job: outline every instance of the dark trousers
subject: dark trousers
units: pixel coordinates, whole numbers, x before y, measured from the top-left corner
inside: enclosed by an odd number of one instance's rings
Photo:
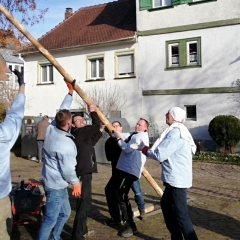
[[[111,183],[106,186],[105,191],[105,192],[110,214],[114,220],[118,220],[117,218],[121,217],[120,216],[119,209],[119,205],[122,213],[122,214],[127,226],[130,226],[135,228],[136,226],[133,219],[133,214],[130,202],[128,196],[128,194],[132,185],[132,183],[138,179],[137,177],[133,175],[117,169],[115,173],[112,177]]]
[[[161,200],[161,206],[166,225],[171,234],[171,240],[183,240],[183,236],[185,240],[196,240],[198,239],[193,227],[192,223],[188,214],[187,199],[187,189],[183,188],[177,188],[170,186],[166,186],[164,193]]]
[[[114,221],[119,222],[121,221],[121,217],[118,200],[117,195],[117,188],[116,190],[117,184],[116,177],[114,177],[115,173],[110,179],[105,188],[105,194],[109,210],[109,213],[111,217]]]
[[[74,222],[72,236],[72,240],[81,240],[85,239],[83,235],[87,233],[88,231],[87,224],[87,217],[89,212],[91,208],[92,196],[92,188],[91,184],[92,180],[92,174],[90,173],[91,174],[86,174],[82,176],[81,177],[82,184],[81,189],[81,194],[80,198],[77,198],[76,208],[76,212]]]

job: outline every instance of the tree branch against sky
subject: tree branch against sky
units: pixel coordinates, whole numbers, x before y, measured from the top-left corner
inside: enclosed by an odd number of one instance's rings
[[[25,26],[32,26],[39,23],[44,18],[44,14],[46,13],[48,9],[47,7],[40,9],[37,8],[37,0],[1,0],[1,5],[6,9],[14,16],[14,15],[18,15],[18,19],[21,24]],[[0,13],[0,43],[4,45],[6,38],[10,37],[14,35],[15,36],[21,41],[23,37],[20,32],[16,30],[14,26],[8,21],[2,13]]]

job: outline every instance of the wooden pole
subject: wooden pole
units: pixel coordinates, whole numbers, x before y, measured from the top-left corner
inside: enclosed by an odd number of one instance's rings
[[[16,19],[0,4],[0,10],[11,23],[29,40],[39,51],[42,55],[46,57],[49,61],[59,72],[64,78],[67,82],[72,83],[73,79],[71,77],[63,68],[51,54],[33,37]],[[147,180],[154,189],[159,196],[161,197],[163,193],[162,189],[160,188],[145,168],[144,167],[142,173]],[[87,105],[90,105],[92,101],[83,91],[77,84],[74,84],[74,89]],[[98,108],[96,108],[96,113],[97,113],[100,120],[106,126],[111,133],[114,129],[111,124]]]

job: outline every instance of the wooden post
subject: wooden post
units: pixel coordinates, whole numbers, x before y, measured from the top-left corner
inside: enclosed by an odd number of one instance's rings
[[[64,78],[67,82],[72,83],[73,79],[71,77],[63,68],[51,54],[33,37],[16,19],[0,4],[0,10],[11,23],[29,40],[39,51],[42,55],[46,57],[49,61],[59,72]],[[145,168],[144,167],[142,173],[144,176],[160,197],[162,196],[163,192]],[[87,105],[90,105],[92,101],[83,91],[77,84],[74,84],[74,89]],[[96,112],[101,122],[108,128],[111,133],[114,129],[111,124],[98,108],[96,108]]]

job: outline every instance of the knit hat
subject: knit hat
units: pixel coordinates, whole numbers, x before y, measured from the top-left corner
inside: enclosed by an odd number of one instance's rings
[[[175,121],[179,122],[181,123],[185,121],[186,113],[182,108],[176,107],[174,107],[170,109],[169,112]]]

